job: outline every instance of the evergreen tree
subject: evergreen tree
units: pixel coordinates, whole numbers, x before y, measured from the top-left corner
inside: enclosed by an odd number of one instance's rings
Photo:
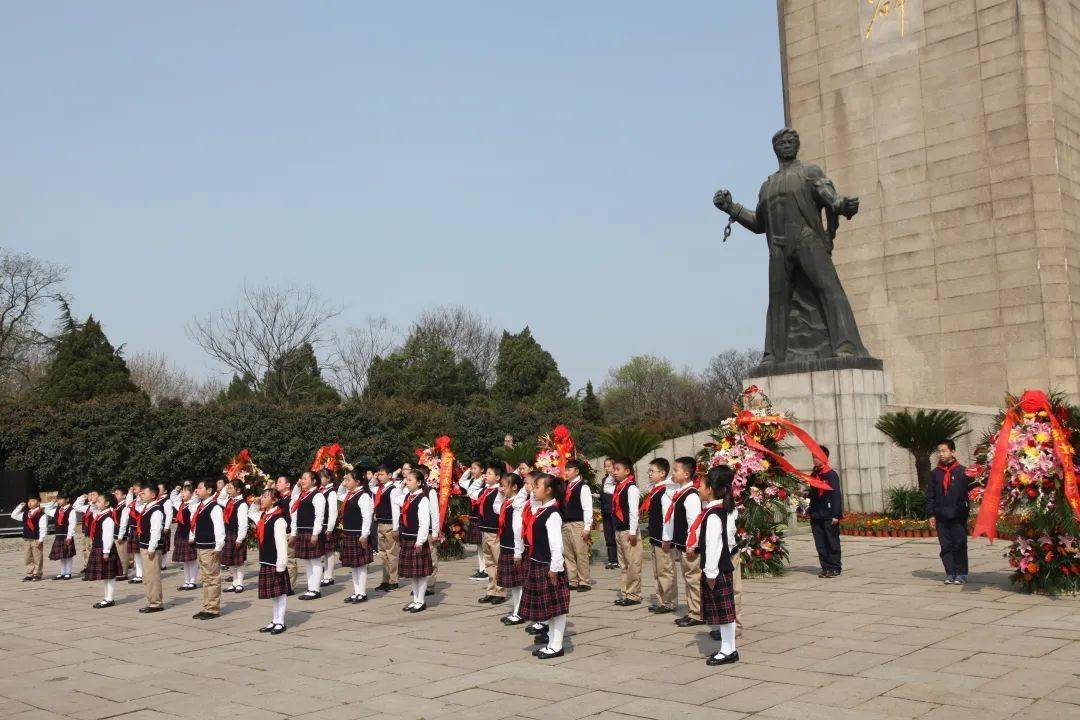
[[[254,381],[251,375],[246,373],[243,378],[234,374],[231,381],[227,387],[218,394],[217,402],[221,404],[249,401],[257,399],[258,395],[253,388]]]
[[[313,347],[307,342],[282,354],[275,362],[264,378],[263,388],[264,396],[270,401],[293,405],[304,404],[336,404],[340,399],[337,392],[323,380]]]
[[[54,347],[51,360],[43,381],[41,397],[45,402],[54,403],[62,401],[81,402],[94,398],[125,393],[135,393],[139,391],[132,381],[128,368],[119,351],[110,344],[99,322],[90,315],[84,323],[77,322],[72,316],[68,307],[63,305],[63,327]]]
[[[419,401],[430,401],[450,405],[461,404],[483,390],[483,383],[475,364],[470,360],[457,361],[452,350],[434,333],[419,328],[413,332],[400,349],[384,358],[374,358],[369,369],[365,397],[396,397]]]
[[[584,420],[589,423],[596,425],[601,425],[605,422],[602,408],[594,392],[593,386],[590,379],[587,383],[584,397],[582,401],[582,415]]]
[[[525,327],[521,332],[512,335],[504,330],[499,346],[499,355],[496,364],[496,379],[492,389],[493,396],[501,399],[521,401],[535,399],[564,400],[569,390],[569,381],[560,374],[555,359],[535,341],[529,328]]]

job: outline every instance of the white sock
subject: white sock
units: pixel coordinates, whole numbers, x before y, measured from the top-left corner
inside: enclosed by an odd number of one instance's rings
[[[358,596],[366,595],[366,567],[352,567],[350,571],[353,586],[354,594]]]
[[[313,561],[310,559],[302,559],[306,579],[307,591],[312,592],[319,589],[318,582],[314,580],[314,572]]]
[[[105,595],[104,599],[107,603],[113,601],[114,595],[116,580],[111,578],[105,581]]]
[[[332,553],[324,556],[326,565],[325,576],[332,579],[336,568],[336,556]]]
[[[736,650],[735,643],[735,637],[736,623],[733,622],[720,625],[719,629],[721,634],[721,645],[720,652],[728,656]]]
[[[563,641],[567,618],[567,614],[563,614],[554,617],[549,622],[549,631],[548,629],[549,641],[548,646],[551,650],[558,651],[563,649]]]
[[[283,625],[285,624],[286,599],[287,601],[286,595],[281,595],[272,599],[273,607],[273,623]]]
[[[321,582],[323,578],[323,568],[320,560],[312,560],[313,588],[316,592],[321,590]]]
[[[418,605],[423,605],[425,602],[425,597],[428,584],[428,577],[424,577],[417,580],[417,586],[416,601]]]
[[[233,576],[233,586],[243,586],[244,582],[244,570],[243,566],[235,566],[230,569]]]
[[[195,584],[196,582],[197,563],[194,561],[184,561],[183,566],[185,584]]]
[[[135,578],[142,578],[143,573],[142,570],[142,563],[141,552],[137,552],[134,557],[135,573]]]
[[[73,565],[74,558],[67,558],[65,567],[64,574],[69,575],[72,573]]]
[[[479,572],[485,572],[485,563],[482,548],[478,543],[477,548],[477,552],[478,564]]]
[[[523,591],[523,587],[515,587],[510,589],[510,596],[513,608],[512,615],[515,619],[519,617],[519,612]]]

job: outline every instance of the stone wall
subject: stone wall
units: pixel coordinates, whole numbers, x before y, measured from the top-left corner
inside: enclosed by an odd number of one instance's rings
[[[1080,298],[1080,135],[1080,53],[1080,0],[907,0],[903,37],[898,8],[877,22],[871,38],[863,37],[875,6],[852,0],[778,0],[787,118],[803,138],[802,159],[821,165],[842,192],[861,196],[861,214],[840,229],[834,258],[869,350],[885,361],[897,403],[994,406],[1005,392],[1034,387],[1062,390],[1078,398]]]

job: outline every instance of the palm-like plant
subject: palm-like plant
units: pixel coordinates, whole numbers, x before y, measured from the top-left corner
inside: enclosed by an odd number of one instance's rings
[[[913,413],[907,410],[883,414],[876,423],[876,428],[886,435],[895,445],[910,452],[915,460],[917,480],[920,490],[926,491],[930,473],[930,457],[940,443],[967,434],[971,430],[965,430],[966,420],[963,414],[952,410],[918,410]]]
[[[634,463],[661,446],[664,439],[657,434],[646,429],[634,427],[613,426],[597,430],[597,441],[595,447],[599,452],[609,458],[625,458]]]
[[[492,453],[494,457],[505,462],[508,466],[516,471],[522,462],[528,463],[531,466],[535,461],[539,449],[537,443],[529,441],[522,442],[518,440],[512,447],[500,446],[494,449]]]

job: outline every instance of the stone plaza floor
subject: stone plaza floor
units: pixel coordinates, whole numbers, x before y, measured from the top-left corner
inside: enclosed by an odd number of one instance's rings
[[[568,718],[726,719],[753,716],[799,720],[873,718],[1080,719],[1080,599],[1027,596],[1009,589],[1002,544],[971,543],[972,579],[966,587],[943,586],[935,539],[843,538],[845,574],[837,580],[818,580],[810,536],[791,537],[792,567],[782,578],[748,581],[740,663],[719,668],[706,667],[703,657],[717,647],[700,628],[677,629],[672,615],[652,616],[645,607],[613,608],[618,573],[594,564],[595,591],[573,595],[566,656],[544,663],[531,657],[531,637],[497,622],[507,606],[477,605],[482,586],[466,578],[475,568],[474,557],[442,564],[437,591],[424,614],[402,614],[407,588],[358,606],[343,604],[345,571],[320,601],[289,601],[288,632],[274,638],[255,631],[269,620],[269,601],[258,601],[253,583],[243,595],[224,594],[221,619],[202,622],[190,618],[199,608],[200,592],[177,593],[177,570],[165,574],[166,612],[140,616],[141,586],[119,585],[116,608],[92,610],[102,585],[81,581],[22,583],[21,546],[5,541],[0,567],[0,717],[12,720],[56,718],[148,720],[232,718],[337,720],[350,718],[495,720],[516,717],[545,720]],[[644,590],[652,589],[650,561],[646,558]]]

